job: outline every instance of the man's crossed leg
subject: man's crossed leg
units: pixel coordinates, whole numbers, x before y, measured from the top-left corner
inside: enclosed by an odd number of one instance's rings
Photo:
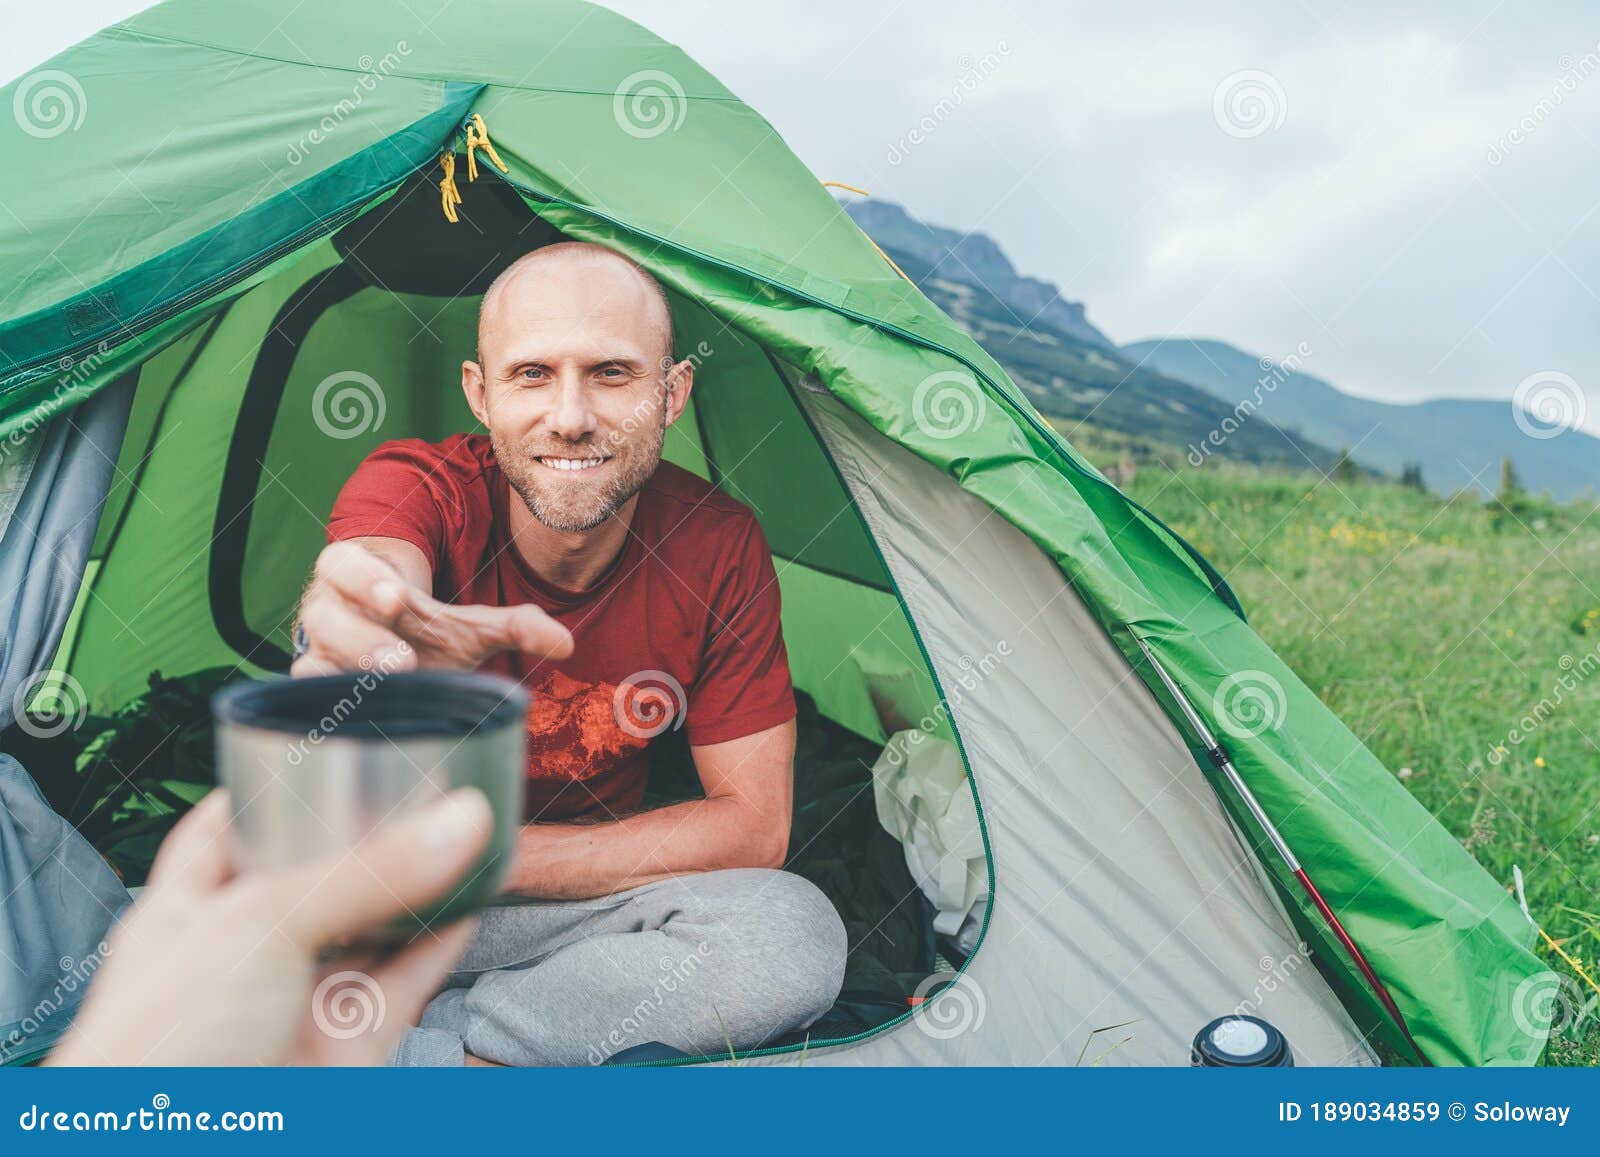
[[[641,1043],[660,1042],[695,1057],[755,1048],[812,1023],[829,1008],[841,988],[846,950],[846,931],[828,899],[808,881],[789,873],[753,867],[680,876],[593,900],[531,902],[489,909],[456,971],[394,1054],[398,1065],[461,1065],[465,1054],[507,1065],[593,1065]]]

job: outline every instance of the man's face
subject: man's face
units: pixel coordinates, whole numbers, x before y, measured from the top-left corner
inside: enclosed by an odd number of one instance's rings
[[[578,257],[536,262],[507,282],[483,316],[480,332],[480,362],[463,365],[463,385],[475,413],[488,427],[498,464],[536,519],[555,530],[577,532],[593,529],[610,517],[645,484],[659,464],[666,427],[681,413],[693,374],[688,362],[671,365],[661,303],[636,271],[621,262]]]

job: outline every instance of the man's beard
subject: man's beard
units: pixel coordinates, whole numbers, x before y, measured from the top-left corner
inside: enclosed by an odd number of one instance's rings
[[[611,461],[597,469],[605,472],[605,477],[587,485],[576,479],[564,481],[534,459],[548,455],[578,457],[603,445],[601,439],[552,446],[512,447],[491,431],[491,443],[500,468],[537,522],[559,532],[583,532],[595,529],[611,517],[646,484],[659,465],[664,444],[665,420],[661,424],[629,441],[616,443]]]

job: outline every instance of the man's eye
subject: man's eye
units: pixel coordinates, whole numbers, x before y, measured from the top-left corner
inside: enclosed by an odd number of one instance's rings
[[[543,370],[537,367],[531,367],[522,371],[521,378],[526,381],[536,381],[541,379],[545,376]]]
[[[603,368],[600,372],[601,377],[612,380],[617,380],[626,376],[624,371],[621,367],[613,366]]]

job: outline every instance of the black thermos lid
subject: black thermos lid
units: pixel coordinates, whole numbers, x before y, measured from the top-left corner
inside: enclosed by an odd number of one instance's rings
[[[1292,1052],[1284,1035],[1266,1021],[1247,1015],[1231,1015],[1215,1019],[1202,1028],[1193,1041],[1190,1064],[1195,1067],[1294,1067]]]

